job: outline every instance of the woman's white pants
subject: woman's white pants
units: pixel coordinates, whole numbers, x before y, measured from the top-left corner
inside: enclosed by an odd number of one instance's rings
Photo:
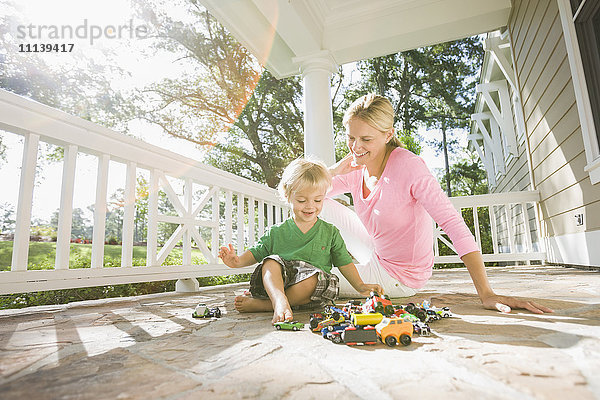
[[[375,254],[373,240],[355,212],[334,200],[326,198],[320,217],[324,220],[334,225],[339,229],[348,250],[357,261],[356,267],[364,283],[379,283],[383,288],[385,293],[391,297],[409,297],[416,293],[415,289],[405,286],[387,273],[380,264]],[[339,297],[358,297],[359,295],[351,285],[343,276],[336,267],[331,271],[339,277],[340,287]]]

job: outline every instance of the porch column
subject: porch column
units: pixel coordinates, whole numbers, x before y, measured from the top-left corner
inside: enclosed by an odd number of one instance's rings
[[[294,59],[295,62],[299,63],[304,85],[304,150],[305,156],[314,156],[323,161],[326,165],[332,165],[335,161],[333,126],[333,116],[331,102],[331,93],[330,80],[333,72],[337,71],[337,66],[327,50],[313,55]]]

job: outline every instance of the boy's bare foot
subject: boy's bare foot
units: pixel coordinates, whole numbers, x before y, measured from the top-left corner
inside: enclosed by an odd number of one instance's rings
[[[286,299],[275,303],[275,307],[269,299],[258,299],[245,295],[241,296],[236,296],[234,300],[234,307],[237,311],[242,313],[249,312],[274,311],[272,322],[282,322],[292,320],[293,314],[290,306]]]
[[[286,298],[279,301],[273,301],[273,307],[274,313],[272,322],[274,323],[278,322],[291,321],[293,318],[293,314],[290,306]]]
[[[269,311],[273,310],[273,308],[270,300],[256,299],[249,295],[243,295],[239,296],[236,296],[234,300],[234,308],[239,312],[252,312]]]

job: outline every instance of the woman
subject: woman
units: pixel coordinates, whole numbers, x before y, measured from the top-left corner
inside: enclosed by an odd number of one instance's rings
[[[332,200],[328,200],[322,213],[323,218],[331,222],[339,228],[350,252],[360,263],[357,267],[364,281],[381,283],[387,295],[394,297],[404,297],[414,295],[430,278],[434,261],[432,217],[449,236],[458,254],[468,270],[484,307],[509,312],[511,308],[525,308],[535,313],[553,312],[547,308],[533,302],[495,294],[489,284],[480,251],[470,231],[420,157],[403,148],[393,129],[394,111],[390,101],[384,97],[370,94],[357,99],[346,111],[343,122],[347,132],[347,143],[350,153],[342,160],[330,168],[333,179],[333,186],[328,196],[349,192],[353,194],[355,213]],[[340,278],[341,295],[346,294],[347,283]]]

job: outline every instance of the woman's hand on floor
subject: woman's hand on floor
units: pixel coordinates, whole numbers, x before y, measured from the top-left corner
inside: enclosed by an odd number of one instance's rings
[[[481,299],[484,308],[489,309],[494,309],[504,313],[509,313],[513,309],[526,309],[537,314],[550,313],[554,312],[553,310],[529,300],[515,298],[508,296],[492,295]]]

